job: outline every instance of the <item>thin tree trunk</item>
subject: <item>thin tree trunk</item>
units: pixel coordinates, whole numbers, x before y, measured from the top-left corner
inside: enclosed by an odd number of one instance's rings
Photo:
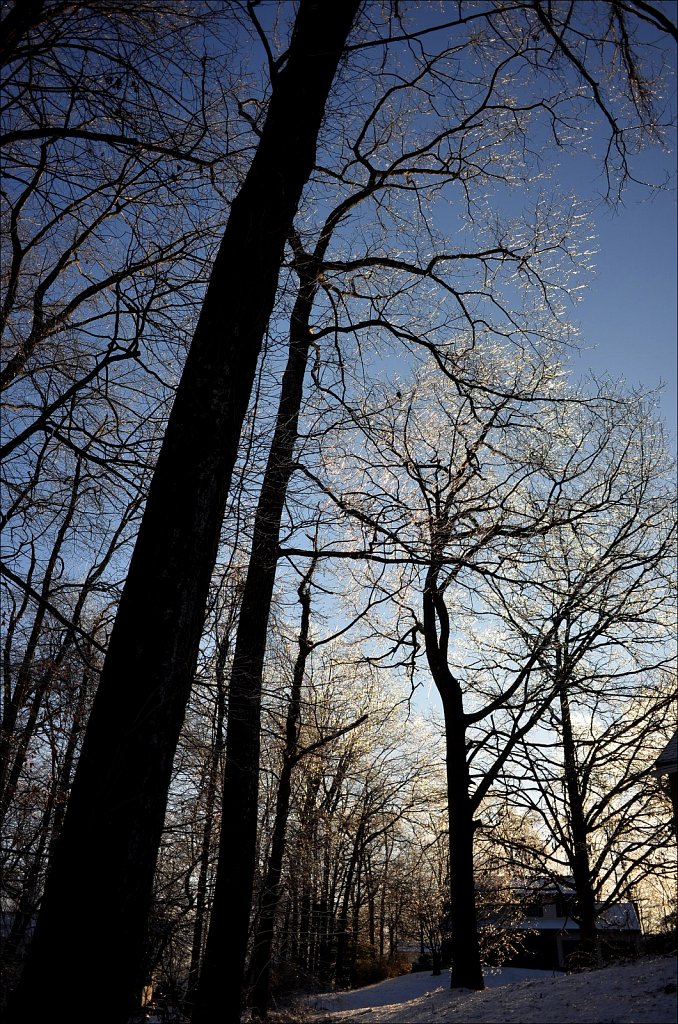
[[[382,884],[380,897],[379,920],[379,956],[383,961],[385,949],[384,937],[385,939],[386,911],[386,898],[390,864],[391,850],[389,846],[388,838],[385,837],[385,855]]]
[[[0,735],[0,826],[3,822],[13,800],[15,790],[23,770],[30,741],[33,735],[42,703],[52,681],[57,676],[60,662],[67,650],[68,638],[64,643],[61,653],[54,664],[42,673],[38,685],[34,684],[36,657],[47,612],[46,605],[40,604],[37,609],[25,651],[11,698],[4,710]],[[69,503],[59,529],[47,563],[41,587],[41,596],[46,600],[49,596],[54,574],[60,564],[61,550],[76,511],[79,496],[82,462],[78,460],[73,477]],[[17,737],[16,730],[18,715],[24,707],[33,685],[35,685],[30,711]]]
[[[195,916],[187,990],[184,1001],[185,1010],[190,1013],[195,999],[198,983],[208,908],[207,889],[211,845],[219,780],[223,758],[224,737],[224,722],[226,698],[224,672],[224,663],[228,650],[228,638],[227,633],[220,645],[216,666],[217,698],[215,710],[214,737],[211,754],[205,798],[205,818],[202,835],[196,896]]]
[[[374,957],[376,958],[376,894],[375,892],[376,884],[372,867],[372,861],[369,854],[366,859],[365,868],[365,877],[367,897],[368,927],[368,940]]]
[[[351,985],[355,985],[355,977],[357,962],[357,951],[359,932],[359,925],[360,909],[362,901],[363,889],[363,857],[361,856],[358,862],[352,904],[352,911],[351,932],[349,968],[348,972]]]
[[[349,959],[349,929],[348,922],[350,902],[354,884],[354,877],[361,857],[365,824],[362,820],[356,834],[344,884],[344,891],[337,923],[337,951],[335,979],[337,987],[345,987],[349,981],[350,964]]]
[[[263,1019],[267,1017],[270,998],[270,966],[273,942],[273,932],[276,913],[280,896],[280,882],[286,843],[286,838],[292,787],[292,775],[297,762],[302,683],[309,653],[310,595],[308,588],[309,572],[298,590],[302,611],[298,653],[295,665],[286,721],[286,744],[276,798],[276,807],[268,865],[262,891],[260,911],[254,942],[251,967],[252,985],[251,1005],[254,1016]]]
[[[63,825],[79,739],[84,726],[86,714],[88,692],[91,682],[90,668],[86,667],[83,671],[77,692],[71,727],[58,781],[57,796],[55,803],[50,853],[58,841]],[[91,652],[84,650],[85,657],[89,658]]]
[[[291,902],[290,919],[290,930],[289,953],[290,959],[294,962],[299,962],[300,955],[299,946],[299,912],[300,898],[297,890],[295,887],[290,895]]]
[[[308,780],[300,818],[299,837],[296,844],[296,861],[299,865],[295,890],[294,916],[295,926],[296,945],[293,955],[294,961],[304,969],[309,969],[309,941],[311,893],[313,884],[311,864],[312,851],[317,848],[317,835],[315,815],[317,798],[321,780],[318,774]]]
[[[142,988],[146,924],[173,760],[190,690],[229,485],[264,332],[273,306],[281,262],[301,193],[313,167],[317,136],[327,97],[359,0],[346,0],[328,5],[312,0],[301,0],[285,65],[275,76],[269,109],[252,166],[232,207],[164,438],[86,734],[61,837],[52,862],[36,932],[20,984],[8,1008],[7,1024],[43,1017],[87,1021],[95,1004],[100,1022],[125,1024]],[[220,944],[208,970],[203,998],[206,1019],[239,1022],[239,1012],[221,1013],[220,998],[228,984],[221,973]]]
[[[312,931],[312,916],[311,912],[312,898],[311,879],[304,879],[300,900],[299,925],[299,963],[302,968],[307,971],[311,969]]]
[[[65,803],[70,784],[71,775],[80,729],[80,723],[85,710],[89,676],[85,668],[76,693],[73,721],[60,769],[53,779],[48,799],[43,812],[38,847],[33,856],[33,864],[29,870],[17,902],[18,907],[9,934],[3,942],[3,961],[5,965],[14,967],[13,961],[18,961],[20,952],[26,944],[35,918],[36,908],[39,902],[40,882],[47,850],[53,846],[61,830]]]
[[[331,884],[331,864],[330,845],[326,835],[323,842],[321,889],[319,902],[321,913],[316,941],[316,947],[317,953],[315,969],[320,981],[324,983],[329,983],[332,972],[333,937],[335,929],[334,894]]]

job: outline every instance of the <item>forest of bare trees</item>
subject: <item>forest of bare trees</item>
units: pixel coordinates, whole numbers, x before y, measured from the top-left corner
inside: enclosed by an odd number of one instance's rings
[[[668,181],[639,182],[641,155],[667,147],[674,121],[669,89],[677,35],[670,4],[636,0],[548,3],[537,0],[262,2],[250,0],[15,0],[2,5],[2,550],[2,708],[1,757],[3,1009],[7,1022],[59,1018],[129,1024],[147,999],[163,999],[192,1024],[238,1023],[245,1008],[258,1020],[294,991],[357,985],[408,970],[414,953],[450,958],[452,986],[482,989],[484,966],[511,954],[523,908],[517,893],[535,877],[572,883],[585,963],[601,958],[597,919],[606,905],[634,900],[650,933],[676,928],[675,823],[654,763],[675,729],[675,462],[652,393],[572,372],[577,298],[592,270],[588,198],[570,195],[553,173],[560,156],[601,167],[599,202],[621,204],[627,187],[664,188]]]

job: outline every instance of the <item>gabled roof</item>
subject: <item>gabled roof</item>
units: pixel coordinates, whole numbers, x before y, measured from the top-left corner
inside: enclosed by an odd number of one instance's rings
[[[658,776],[678,772],[678,728],[673,736],[669,741],[655,763],[655,769]]]

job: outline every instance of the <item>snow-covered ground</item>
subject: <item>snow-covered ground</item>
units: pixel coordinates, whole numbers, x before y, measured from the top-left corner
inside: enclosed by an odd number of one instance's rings
[[[312,1020],[334,1024],[367,1022],[377,1024],[530,1024],[673,1024],[678,1020],[677,961],[669,957],[608,967],[600,970],[568,975],[508,968],[487,976],[485,992],[465,990],[450,992],[448,972],[437,978],[426,972],[406,975],[355,991],[317,995],[309,998],[308,1005]]]

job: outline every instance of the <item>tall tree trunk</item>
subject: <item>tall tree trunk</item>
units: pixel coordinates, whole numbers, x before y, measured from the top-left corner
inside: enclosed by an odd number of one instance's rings
[[[385,855],[381,888],[379,912],[379,955],[380,959],[384,959],[385,945],[386,903],[387,890],[391,853],[391,849],[388,838],[384,836],[384,843]]]
[[[300,957],[299,944],[299,914],[300,896],[295,886],[290,894],[291,905],[290,912],[290,925],[289,956],[292,961],[299,962]]]
[[[280,528],[287,488],[293,469],[293,457],[311,336],[308,323],[317,286],[314,275],[301,272],[302,280],[291,321],[289,356],[283,377],[276,424],[257,507],[248,570],[243,593],[228,698],[225,767],[220,844],[212,912],[193,1018],[195,1022],[213,1019],[216,1005],[228,1005],[237,1021],[241,1009],[255,871],[258,810],[261,692],[270,610],[275,581]]]
[[[352,911],[351,915],[349,976],[351,986],[355,985],[355,979],[357,962],[360,916],[360,911],[363,895],[363,864],[364,862],[362,854],[357,864],[356,879],[352,900]]]
[[[443,705],[445,727],[450,869],[450,912],[452,963],[451,988],[463,987],[479,990],[485,988],[480,953],[476,906],[473,857],[474,824],[466,750],[466,723],[460,684],[450,671],[447,658],[449,635],[449,618],[443,595],[437,583],[439,566],[433,557],[423,594],[423,609],[425,644],[428,664]]]
[[[314,165],[316,142],[326,100],[359,0],[346,0],[328,5],[315,0],[301,0],[285,65],[275,76],[269,108],[255,157],[241,189],[233,203],[164,438],[86,734],[61,837],[51,865],[34,941],[19,985],[8,1009],[7,1024],[44,1017],[85,1021],[96,1004],[99,1021],[124,1024],[142,988],[146,923],[173,759],[191,685],[229,485],[265,328],[273,306],[281,262],[301,193]],[[212,972],[211,996],[217,997],[229,984]]]
[[[566,683],[562,682],[559,693],[565,781],[569,810],[569,823],[572,845],[572,865],[576,894],[576,914],[580,929],[581,943],[581,951],[590,964],[597,961],[598,953],[595,896],[591,882],[591,874],[587,843],[587,831],[576,756],[576,749],[572,726]]]
[[[318,929],[316,936],[316,961],[314,965],[314,971],[322,983],[329,983],[332,975],[333,938],[335,930],[335,909],[334,892],[331,880],[331,858],[330,843],[326,835],[323,839],[322,866],[322,872],[320,878]]]
[[[451,986],[478,989],[485,988],[480,955],[475,893],[473,850],[474,831],[473,814],[469,791],[469,783],[463,715],[460,711],[461,699],[460,695],[458,700],[442,699],[446,732],[446,768],[448,803],[450,872],[450,912],[452,961]]]
[[[376,894],[377,884],[375,880],[374,875],[371,856],[368,854],[365,861],[365,874],[366,896],[368,923],[368,939],[371,949],[373,955],[376,960]]]
[[[223,989],[225,952],[228,948],[227,987],[235,995],[242,986],[245,972],[256,853],[262,675],[276,571],[281,521],[287,490],[294,467],[294,456],[305,375],[312,339],[310,322],[323,260],[335,227],[349,210],[375,189],[372,183],[338,205],[327,218],[312,255],[306,254],[295,244],[295,268],[299,278],[299,288],[291,316],[288,362],[283,376],[275,428],[258,503],[237,636],[229,694],[221,841],[213,909],[203,967],[202,998],[213,999]],[[201,1011],[195,1011],[194,1020],[199,1021]]]
[[[251,1005],[254,1017],[263,1019],[267,1017],[270,998],[270,966],[273,943],[273,930],[280,894],[280,883],[286,843],[287,826],[291,799],[293,770],[297,762],[301,700],[301,689],[309,653],[310,595],[308,588],[308,573],[298,591],[302,607],[301,625],[299,637],[299,649],[295,665],[286,720],[286,741],[281,772],[276,797],[276,806],[269,858],[262,891],[259,916],[253,947],[251,967],[252,986]]]
[[[363,819],[359,825],[356,833],[345,879],[341,905],[337,921],[337,949],[335,978],[337,987],[344,987],[349,984],[351,967],[349,943],[349,908],[354,886],[354,879],[362,853],[365,828],[365,823]]]

